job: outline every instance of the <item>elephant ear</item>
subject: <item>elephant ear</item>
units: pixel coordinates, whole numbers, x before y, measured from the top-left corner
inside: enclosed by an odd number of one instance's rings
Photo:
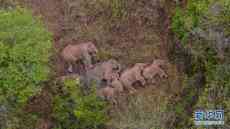
[[[88,48],[90,52],[97,53],[98,51],[96,47],[92,42],[88,42]]]

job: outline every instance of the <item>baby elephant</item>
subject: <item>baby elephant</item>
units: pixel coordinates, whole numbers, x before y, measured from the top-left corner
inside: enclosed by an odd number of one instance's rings
[[[134,65],[135,66],[131,68],[124,71],[121,75],[120,79],[124,87],[125,88],[131,93],[135,92],[136,90],[133,86],[134,83],[139,81],[139,83],[140,81],[142,85],[145,85],[146,81],[145,83],[145,80],[141,74],[144,69],[146,65],[145,63],[137,63]]]
[[[86,68],[88,68],[92,67],[92,61],[93,59],[96,55],[98,51],[95,45],[91,42],[85,42],[87,43],[75,44],[70,44],[68,45],[62,50],[61,55],[65,62],[66,61],[68,65],[68,70],[69,72],[73,72],[73,66],[76,62],[81,60]]]
[[[168,77],[164,70],[161,68],[165,63],[165,61],[161,60],[157,59],[159,60],[156,60],[150,65],[146,67],[143,71],[143,75],[145,79],[149,82],[153,84],[155,83],[154,77],[158,75],[162,78],[166,78]]]
[[[119,74],[121,70],[121,64],[120,64],[115,60],[111,59],[103,63],[102,64],[101,66],[103,70],[104,68],[103,73],[103,79],[105,79],[107,81],[112,80],[114,78],[118,78],[119,76]]]
[[[115,89],[115,91],[116,95],[117,95],[121,94],[124,90],[124,88],[120,80],[118,79],[120,78],[114,78],[111,83],[110,86]]]
[[[107,86],[99,89],[98,92],[98,96],[111,102],[111,103],[116,105],[117,104],[116,97],[118,97],[119,94],[120,96],[120,92],[121,94],[124,90],[123,86],[117,77],[118,76],[114,76],[114,77],[111,83],[109,83],[111,84]]]
[[[97,95],[102,98],[109,101],[114,104],[116,104],[115,95],[115,89],[111,87],[108,86],[97,90]]]

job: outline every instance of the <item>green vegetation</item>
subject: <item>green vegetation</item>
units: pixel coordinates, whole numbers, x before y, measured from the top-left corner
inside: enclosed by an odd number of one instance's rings
[[[187,72],[187,78],[184,84],[184,93],[182,96],[183,100],[180,101],[180,104],[176,104],[175,109],[181,109],[177,113],[181,121],[177,126],[179,128],[189,127],[193,126],[192,120],[191,116],[193,111],[197,109],[223,109],[226,111],[224,115],[229,116],[230,100],[230,70],[230,63],[229,52],[230,48],[224,45],[225,43],[224,38],[229,37],[229,30],[230,20],[229,22],[230,1],[228,0],[212,1],[214,0],[189,0],[187,7],[185,10],[177,8],[172,24],[172,28],[176,35],[182,42],[185,49],[189,50],[189,55],[191,55],[191,64],[192,68],[188,74]],[[219,27],[224,34],[221,38],[219,34],[213,30]],[[226,126],[229,126],[230,122],[229,117],[225,121]],[[207,35],[211,33],[214,35]],[[185,114],[182,116],[180,115]]]
[[[90,88],[92,89],[87,90],[87,93],[84,93],[83,89],[79,86],[79,81],[74,80],[70,79],[68,79],[64,81],[64,85],[62,87],[62,94],[56,95],[54,99],[54,105],[53,110],[54,108],[53,117],[57,120],[56,125],[56,129],[87,129],[85,128],[94,129],[98,129],[103,127],[104,126],[107,119],[106,114],[106,103],[97,97],[95,88]]]
[[[173,18],[172,27],[173,31],[175,32],[177,36],[182,42],[186,42],[188,38],[190,32],[200,24],[200,18],[205,15],[206,15],[211,0],[188,0],[188,3],[186,9],[184,10],[178,7],[176,8],[176,12]]]
[[[51,36],[44,28],[41,23],[32,17],[31,13],[23,9],[19,9],[11,11],[0,11],[0,47],[1,54],[0,55],[0,68],[1,74],[0,79],[1,91],[1,95],[4,95],[4,98],[12,99],[17,103],[22,103],[26,102],[27,98],[37,92],[41,87],[40,83],[46,80],[48,76],[49,70],[48,65],[49,54],[51,46]]]
[[[5,107],[8,112],[15,114],[19,113],[22,107],[28,99],[28,98],[36,93],[40,90],[42,86],[42,82],[48,80],[49,70],[48,63],[50,55],[51,43],[51,35],[44,27],[39,20],[33,17],[32,16],[31,12],[21,8],[19,8],[6,11],[7,10],[0,10],[0,73],[0,100],[1,106]],[[15,121],[16,118],[8,118],[8,120]],[[11,125],[5,125],[8,126],[12,129],[16,128],[11,126]],[[11,122],[6,122],[9,124]]]
[[[110,4],[110,7],[112,11],[112,17],[115,18],[119,18],[119,20],[120,20],[125,17],[126,13],[125,15],[126,11],[127,1],[123,0],[111,0],[109,6]]]
[[[9,129],[32,129],[36,128],[39,118],[44,117],[42,114],[36,113],[28,113],[24,111],[24,108],[27,103],[29,98],[39,93],[44,85],[44,82],[48,80],[50,74],[49,61],[51,53],[51,34],[47,31],[39,20],[32,16],[31,12],[22,8],[9,8],[14,5],[16,5],[4,0],[4,6],[0,12],[0,90],[0,128]],[[62,87],[62,93],[53,94],[53,111],[52,118],[56,120],[54,124],[56,129],[86,129],[84,128],[97,129],[103,127],[107,119],[106,116],[106,103],[97,97],[95,89],[91,89],[88,94],[83,94],[82,89],[80,89],[79,85],[71,80],[66,80]],[[54,92],[50,91],[51,95]]]

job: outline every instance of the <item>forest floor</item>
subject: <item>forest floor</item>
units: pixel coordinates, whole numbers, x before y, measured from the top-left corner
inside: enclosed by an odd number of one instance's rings
[[[71,42],[75,42],[77,43],[87,41],[91,41],[95,42],[100,51],[99,56],[100,60],[114,59],[118,60],[124,67],[129,67],[138,62],[150,62],[157,58],[164,59],[168,61],[169,57],[168,48],[170,42],[167,42],[170,40],[168,35],[170,18],[169,7],[172,6],[172,2],[152,0],[143,0],[137,1],[133,0],[119,4],[108,3],[98,0],[93,1],[87,0],[80,0],[76,1],[66,0],[27,0],[26,3],[32,10],[35,15],[41,17],[49,31],[53,33],[53,45],[56,53],[52,60],[52,64],[54,67],[55,76],[61,76],[65,74],[64,61],[59,57],[59,53],[65,45]],[[157,101],[153,102],[152,105],[160,105],[159,103],[164,103],[166,99],[171,99],[181,92],[181,80],[180,75],[175,64],[168,63],[166,71],[170,78],[163,80],[159,80],[158,86],[146,86],[146,88],[141,89],[139,94],[143,96],[147,96],[153,99],[159,96],[163,98],[157,103]],[[117,120],[116,118],[111,122],[116,124]],[[124,107],[125,102],[121,104],[120,107]],[[116,117],[113,113],[112,117]]]

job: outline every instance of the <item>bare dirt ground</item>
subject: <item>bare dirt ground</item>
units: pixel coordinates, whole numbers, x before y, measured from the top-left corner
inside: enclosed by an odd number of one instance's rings
[[[57,53],[67,44],[73,41],[79,43],[76,41],[85,41],[90,40],[94,41],[102,52],[101,57],[105,59],[108,58],[116,58],[121,62],[126,65],[131,65],[136,62],[147,62],[151,61],[155,58],[163,58],[167,59],[166,38],[168,27],[167,29],[168,21],[167,12],[161,7],[160,3],[156,3],[149,5],[144,2],[137,2],[136,11],[131,10],[136,8],[134,7],[128,7],[130,11],[130,14],[124,16],[124,20],[109,20],[110,14],[99,14],[101,13],[105,13],[104,10],[98,12],[93,14],[89,11],[91,7],[90,7],[79,0],[79,2],[71,3],[71,1],[55,0],[27,0],[27,4],[31,7],[35,15],[41,16],[45,23],[48,29],[53,33],[54,37],[54,47]],[[60,58],[56,57],[55,60],[55,69],[58,75],[64,73],[63,64]],[[106,20],[107,17],[108,21],[101,21]],[[93,8],[96,10],[98,8]]]
[[[158,58],[168,60],[168,47],[170,42],[169,35],[170,13],[169,13],[172,3],[170,0],[166,0],[162,3],[155,0],[147,1],[149,0],[142,0],[138,1],[132,0],[128,3],[124,3],[125,6],[109,6],[105,3],[94,3],[87,0],[78,0],[74,1],[68,0],[26,0],[25,2],[27,6],[31,8],[33,12],[36,16],[41,16],[48,30],[53,33],[53,45],[56,53],[52,61],[54,68],[55,76],[59,76],[65,74],[64,63],[58,54],[65,45],[72,42],[77,43],[87,41],[91,41],[95,42],[100,51],[99,56],[100,60],[106,60],[110,58],[116,59],[126,67],[128,67],[138,62],[151,62],[153,59]],[[155,90],[163,91],[167,93],[162,95],[170,97],[180,92],[180,79],[179,74],[175,65],[169,64],[167,68],[167,73],[169,74],[169,78],[158,84],[159,88],[155,88],[154,96],[158,96],[157,93],[162,93]],[[145,95],[153,96],[151,92]]]

